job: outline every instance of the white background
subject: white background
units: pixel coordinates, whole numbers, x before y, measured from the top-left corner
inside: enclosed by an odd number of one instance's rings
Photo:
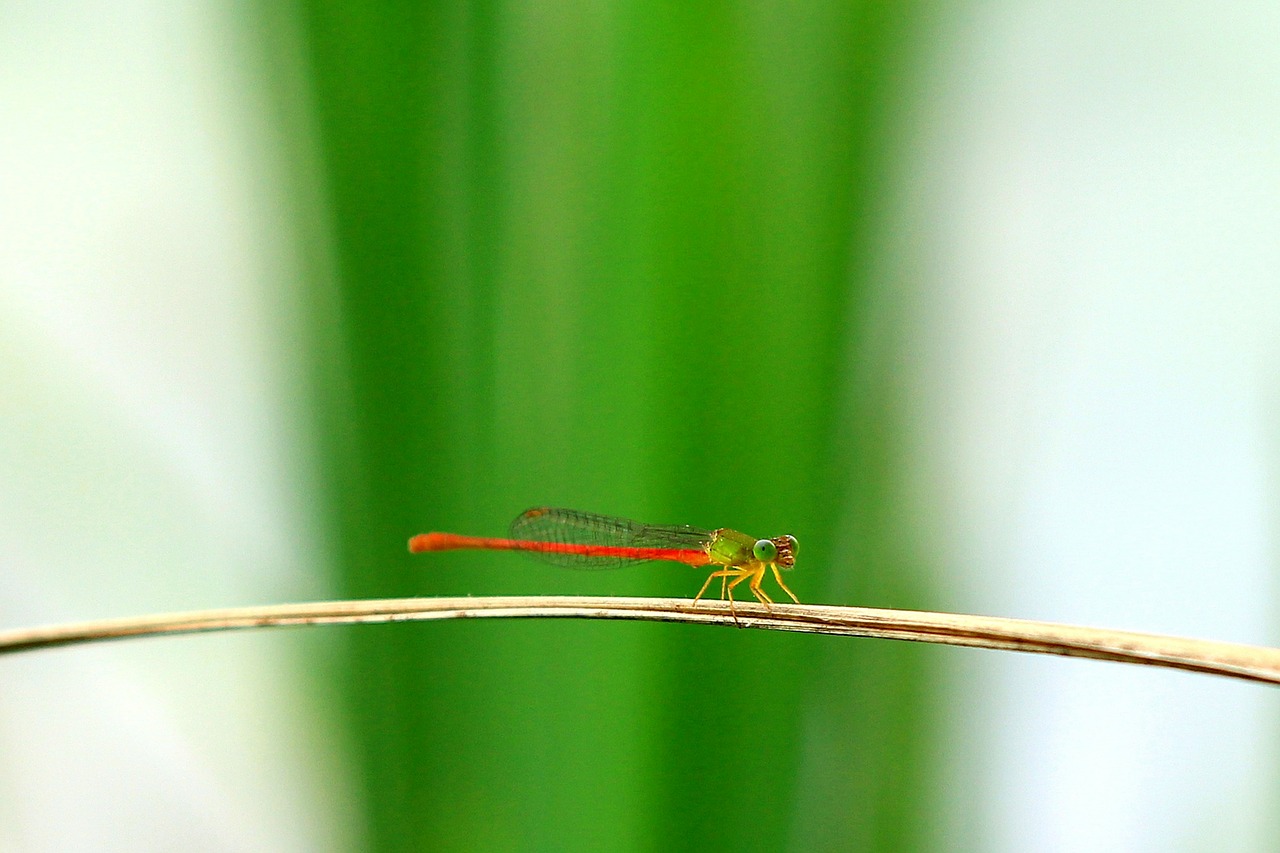
[[[919,280],[912,357],[916,388],[918,484],[958,610],[1276,645],[1277,427],[1280,423],[1280,122],[1280,7],[1270,4],[1135,4],[1022,2],[978,5],[945,28],[947,47],[928,76],[915,166],[904,178],[902,229],[924,242],[911,273]],[[1277,843],[1277,694],[1267,688],[1175,673],[1003,654],[957,657],[945,849],[1010,851],[1273,850]]]

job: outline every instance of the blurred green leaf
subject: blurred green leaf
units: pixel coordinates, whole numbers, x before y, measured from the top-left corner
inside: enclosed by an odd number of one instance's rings
[[[906,560],[910,530],[895,521],[897,407],[891,370],[868,356],[866,308],[884,286],[871,281],[883,238],[874,226],[884,200],[922,12],[912,4],[452,4],[306,2],[277,24],[300,32],[324,194],[316,215],[328,240],[311,251],[332,261],[337,285],[314,293],[315,399],[342,595],[359,596],[560,592],[692,595],[704,576],[664,564],[623,573],[570,573],[503,554],[407,555],[406,538],[429,528],[494,536],[526,506],[544,504],[800,539],[800,565],[790,581],[803,601],[921,605],[921,570]],[[369,842],[378,850],[913,849],[921,844],[931,720],[924,702],[927,673],[916,650],[802,637],[657,625],[550,623],[391,626],[350,633],[348,711],[365,783]]]

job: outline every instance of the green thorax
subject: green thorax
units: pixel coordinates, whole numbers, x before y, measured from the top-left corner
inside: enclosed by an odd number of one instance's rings
[[[712,563],[733,567],[744,566],[755,561],[753,550],[757,539],[732,529],[722,528],[714,532],[711,541],[707,547],[708,554]]]

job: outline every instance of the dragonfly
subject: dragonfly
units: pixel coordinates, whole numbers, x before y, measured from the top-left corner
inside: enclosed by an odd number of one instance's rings
[[[564,508],[538,507],[524,511],[512,522],[508,538],[487,538],[437,532],[418,534],[409,540],[409,552],[418,553],[463,549],[523,551],[550,563],[573,568],[608,569],[648,561],[672,562],[712,570],[694,600],[695,607],[714,579],[721,579],[721,597],[734,606],[733,590],[744,582],[756,599],[767,607],[775,603],[761,585],[768,571],[782,590],[797,604],[799,600],[783,580],[781,572],[794,568],[798,542],[789,534],[764,540],[727,528],[709,530],[683,525],[656,525]]]

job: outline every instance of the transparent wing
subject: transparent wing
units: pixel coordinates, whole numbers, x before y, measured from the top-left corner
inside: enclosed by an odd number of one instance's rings
[[[625,519],[561,508],[539,507],[525,511],[511,523],[510,539],[568,545],[592,545],[609,547],[686,550],[703,550],[713,532],[689,526],[649,525]],[[587,555],[576,553],[560,553],[553,551],[528,552],[539,559],[561,566],[580,569],[610,569],[645,561],[645,558]]]

